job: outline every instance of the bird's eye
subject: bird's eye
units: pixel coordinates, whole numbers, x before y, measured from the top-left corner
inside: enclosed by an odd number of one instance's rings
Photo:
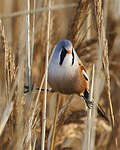
[[[72,66],[74,63],[74,53],[72,48]]]
[[[67,51],[63,46],[60,56],[60,63],[59,63],[61,66],[67,53]]]

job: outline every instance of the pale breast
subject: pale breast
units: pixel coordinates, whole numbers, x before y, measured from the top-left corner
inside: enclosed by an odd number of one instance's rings
[[[48,82],[53,89],[53,90],[66,94],[74,94],[72,93],[80,94],[81,88],[82,88],[82,84],[80,74],[79,58],[74,50],[74,64],[72,64],[72,54],[68,54],[66,55],[62,64],[61,66],[59,63],[59,56],[58,58],[59,54],[54,52],[53,57],[52,55],[51,60],[48,69]]]
[[[54,90],[62,93],[67,94],[79,93],[80,89],[80,86],[81,82],[80,84],[79,71],[79,66],[77,66],[76,63],[74,67],[71,65],[63,65],[62,67],[58,65],[55,64],[57,63],[52,63],[49,65],[48,72],[48,81],[50,85],[53,89]]]

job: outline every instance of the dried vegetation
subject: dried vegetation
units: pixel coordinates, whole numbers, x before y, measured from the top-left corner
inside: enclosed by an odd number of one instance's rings
[[[94,0],[71,0],[67,1],[63,0],[59,1],[51,0],[50,16],[48,15],[48,11],[49,4],[47,0],[33,0],[30,4],[30,21],[27,26],[26,17],[28,16],[27,7],[29,1],[1,0],[0,3],[0,70],[0,150],[36,150],[41,149],[41,139],[45,142],[45,149],[56,150],[102,150],[116,150],[120,149],[120,99],[119,101],[120,93],[120,1],[118,0],[113,1]],[[56,93],[48,93],[47,96],[42,92],[35,90],[36,87],[44,88],[44,83],[47,59],[45,58],[49,48],[49,56],[56,42],[63,39],[67,39],[71,40],[80,58],[86,67],[91,82],[93,78],[92,67],[95,63],[94,84],[92,92],[94,98],[103,108],[111,123],[108,123],[96,115],[95,111],[92,112],[92,116],[91,137],[89,141],[86,140],[88,135],[85,131],[90,122],[87,122],[86,119],[89,115],[86,110],[84,102],[81,98],[75,95],[71,96],[66,96],[59,93],[56,98]],[[24,85],[27,85],[28,77],[33,87],[33,91],[30,90],[27,94],[24,94]],[[47,97],[47,116],[43,111],[43,102]],[[30,42],[27,43],[26,37],[27,37],[28,25],[30,25],[30,35],[29,33]],[[44,127],[46,128],[45,140],[41,135],[43,131]],[[33,78],[29,78],[29,69]],[[29,52],[27,48],[27,44],[31,47]],[[46,124],[43,128],[44,119],[46,119]],[[26,60],[27,56],[30,61],[30,67],[28,61]],[[88,146],[88,142],[92,143]],[[48,21],[50,18],[50,24]]]

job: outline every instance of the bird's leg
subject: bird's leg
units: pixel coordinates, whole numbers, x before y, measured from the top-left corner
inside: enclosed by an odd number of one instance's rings
[[[28,93],[29,92],[29,86],[24,85],[24,93]],[[33,84],[30,88],[31,88],[31,91],[33,91]]]
[[[48,91],[46,92],[49,92],[54,93],[55,91],[51,88],[50,88],[46,90]],[[45,91],[45,89],[41,89],[41,91]],[[39,90],[39,88],[36,88],[36,90]]]
[[[89,109],[91,109],[93,107],[94,103],[93,101],[89,100],[89,94],[87,90],[85,88],[85,90],[82,96],[81,94],[80,96],[84,98],[82,99],[84,99],[86,104]]]
[[[84,98],[86,104],[89,109],[91,109],[93,107],[94,103],[94,102]]]
[[[82,99],[84,99],[86,104],[89,109],[91,109],[93,107],[94,103],[95,102],[91,101],[83,96],[83,95],[79,95],[82,97],[84,98]]]

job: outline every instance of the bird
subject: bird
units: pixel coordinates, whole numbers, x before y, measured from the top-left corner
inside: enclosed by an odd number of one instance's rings
[[[87,108],[91,109],[94,105],[95,104],[94,101],[89,99],[89,90],[88,85],[89,79],[85,68],[83,64],[79,58],[70,40],[60,40],[62,41],[58,42],[54,48],[50,57],[48,68],[48,82],[51,87],[51,88],[46,90],[49,92],[59,92],[67,95],[76,94],[83,98],[85,101]],[[99,104],[96,104],[97,108],[97,111],[99,115],[100,116],[109,123],[110,122],[103,109],[102,108]],[[25,91],[24,89],[24,93],[25,93],[29,92],[29,86],[24,85]],[[44,91],[44,89],[35,88],[38,90]],[[34,84],[31,88],[31,92],[33,90]]]
[[[88,85],[89,79],[85,68],[82,62],[78,56],[70,40],[62,40],[58,42],[54,48],[50,57],[48,68],[48,82],[52,89],[52,91],[57,92],[68,95],[75,94],[79,95],[81,97],[85,100],[86,105],[89,109],[93,107],[94,103],[92,100],[89,100],[89,92]],[[108,121],[108,119],[105,114],[104,112],[98,104],[97,107],[98,114],[106,120]]]

